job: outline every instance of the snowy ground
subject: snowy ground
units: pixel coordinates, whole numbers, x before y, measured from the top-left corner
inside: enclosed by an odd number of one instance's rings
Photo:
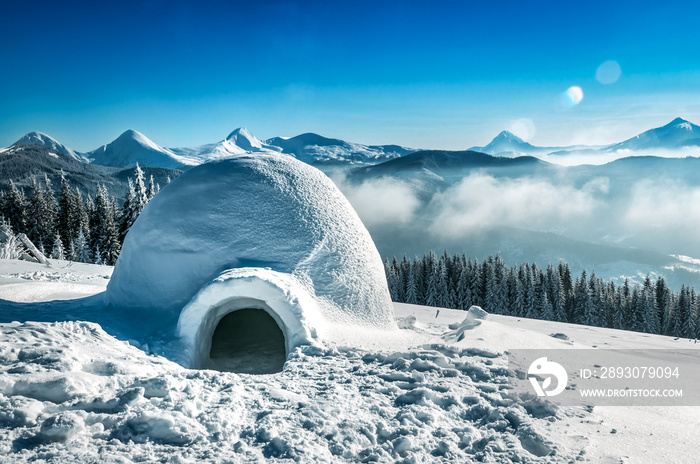
[[[283,373],[257,376],[190,370],[115,338],[89,319],[99,321],[108,332],[120,334],[118,320],[101,315],[95,308],[112,272],[110,267],[58,263],[50,267],[0,259],[0,462],[176,462],[497,462],[695,462],[697,454],[695,441],[700,425],[700,408],[625,407],[565,408],[505,396],[508,374],[505,351],[517,348],[696,348],[686,340],[556,323],[489,315],[485,320],[465,320],[466,312],[398,304],[394,305],[401,334],[350,348],[335,346],[301,348],[290,354]],[[565,333],[568,341],[549,336],[554,333]]]

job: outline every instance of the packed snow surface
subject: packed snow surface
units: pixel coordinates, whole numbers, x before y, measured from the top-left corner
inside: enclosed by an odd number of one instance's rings
[[[469,312],[399,304],[392,305],[403,337],[384,337],[350,347],[331,342],[295,348],[287,358],[283,371],[269,376],[187,369],[155,354],[153,346],[129,342],[128,330],[151,330],[142,321],[122,323],[117,315],[105,313],[98,298],[104,289],[109,267],[85,265],[68,270],[64,261],[47,266],[0,260],[0,463],[47,462],[88,463],[166,462],[171,463],[320,462],[589,462],[594,463],[695,462],[696,435],[700,422],[699,408],[623,407],[565,408],[505,395],[509,374],[505,350],[519,348],[649,348],[673,350],[698,347],[687,340],[575,325],[490,315],[474,307]],[[97,295],[79,300],[53,301],[50,294],[43,302],[13,303],[4,300],[4,285],[24,285],[29,293],[47,275],[58,276],[52,283],[84,286]]]
[[[107,300],[114,310],[145,311],[159,317],[165,330],[178,324],[178,334],[188,343],[187,354],[192,363],[198,364],[198,340],[207,340],[219,319],[228,311],[249,308],[263,309],[275,318],[284,332],[288,349],[315,340],[345,336],[352,326],[368,329],[395,329],[382,261],[366,229],[348,202],[328,177],[318,170],[284,154],[257,153],[206,164],[187,171],[162,190],[146,207],[128,234],[107,290]]]

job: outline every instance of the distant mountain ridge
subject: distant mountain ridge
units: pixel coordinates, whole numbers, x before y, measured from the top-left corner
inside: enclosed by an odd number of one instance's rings
[[[192,147],[168,148],[162,147],[135,130],[127,130],[113,141],[87,153],[80,153],[67,147],[48,135],[38,132],[30,132],[14,144],[37,144],[45,146],[64,157],[83,162],[118,167],[132,167],[137,163],[148,166],[183,169],[196,165],[249,152],[267,152],[286,153],[308,164],[317,165],[371,166],[402,157],[421,150],[395,145],[365,145],[322,136],[314,133],[306,133],[291,137],[275,137],[262,141],[242,127],[233,131],[224,139],[218,142]],[[622,142],[603,146],[576,145],[561,147],[541,147],[533,145],[508,131],[501,131],[488,145],[472,147],[468,151],[484,153],[488,155],[512,158],[530,156],[558,164],[599,164],[624,156],[668,154],[683,150],[686,155],[695,148],[700,156],[700,127],[682,118],[677,118],[664,126],[648,130]]]
[[[372,164],[399,157],[417,150],[396,145],[371,146],[324,137],[317,134],[307,133],[291,138],[276,137],[262,142],[245,128],[241,127],[233,131],[224,139],[218,142],[194,147],[166,148],[157,144],[141,133],[130,129],[124,132],[113,141],[89,152],[80,153],[65,146],[46,134],[35,132],[26,135],[12,145],[35,144],[47,147],[66,158],[97,165],[119,167],[132,167],[137,164],[174,169],[185,169],[192,166],[245,153],[256,152],[285,153],[295,157],[309,164],[348,164],[353,165]]]
[[[473,147],[469,149],[473,151],[478,151],[489,154],[499,154],[506,153],[519,154],[523,153],[532,154],[549,150],[549,148],[534,146],[508,131],[504,130],[497,135],[490,143],[483,147]]]
[[[639,150],[661,148],[672,149],[693,146],[700,146],[700,127],[682,118],[676,118],[668,124],[664,126],[646,131],[634,137],[617,144],[610,145],[606,150]]]
[[[501,131],[488,145],[481,147],[477,146],[469,149],[497,156],[513,157],[522,156],[534,156],[553,162],[561,162],[567,158],[576,156],[585,158],[585,161],[595,163],[597,158],[604,162],[612,160],[610,156],[619,153],[625,156],[638,155],[657,155],[680,149],[697,148],[700,156],[700,127],[680,117],[663,126],[648,130],[622,142],[602,146],[592,145],[576,145],[557,147],[543,147],[535,146],[525,141],[508,131]]]
[[[65,146],[46,134],[39,132],[30,132],[18,140],[12,145],[33,144],[42,145],[50,149],[66,156],[72,159],[83,162],[88,162],[88,159],[83,155]]]
[[[37,182],[43,183],[44,174],[49,178],[55,191],[59,191],[61,184],[60,179],[63,174],[72,186],[76,187],[85,195],[95,195],[98,185],[104,185],[110,195],[120,200],[124,198],[127,192],[128,185],[127,180],[134,177],[134,169],[104,166],[82,162],[68,157],[60,157],[55,154],[54,149],[38,144],[16,144],[3,150],[0,154],[0,190],[7,190],[11,179],[19,188],[26,188],[30,186],[33,177]],[[153,176],[156,183],[163,187],[167,184],[168,178],[173,179],[179,175],[182,171],[174,169],[144,166],[143,169],[147,180]]]

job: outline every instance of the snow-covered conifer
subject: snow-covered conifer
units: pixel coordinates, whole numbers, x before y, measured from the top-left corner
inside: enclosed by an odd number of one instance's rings
[[[64,247],[62,243],[60,235],[58,233],[55,235],[53,248],[51,256],[52,259],[63,260],[65,259],[65,254]]]

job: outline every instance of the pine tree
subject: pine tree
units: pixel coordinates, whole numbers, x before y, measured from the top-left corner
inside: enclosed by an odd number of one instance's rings
[[[129,180],[128,191],[122,210],[121,221],[119,231],[120,242],[123,243],[124,239],[131,227],[139,216],[150,199],[147,189],[144,182],[144,175],[143,171],[137,163],[135,170],[135,181]]]
[[[110,265],[114,265],[118,257],[121,250],[121,245],[119,239],[119,232],[116,225],[114,204],[109,197],[105,186],[101,185],[98,189],[95,199],[95,216],[91,222],[94,224],[91,239],[96,255],[99,246],[100,254],[100,260],[105,264]],[[97,256],[95,260],[97,263]]]
[[[684,326],[687,321],[689,305],[688,297],[689,293],[686,286],[683,285],[676,301],[672,317],[671,326],[671,335],[678,337],[682,337],[686,331]]]
[[[399,298],[398,287],[398,278],[395,267],[386,259],[384,263],[386,276],[387,278],[387,283],[391,299],[395,302],[402,302]],[[396,261],[395,256],[393,262],[394,264]]]
[[[97,265],[102,265],[105,263],[104,262],[102,258],[102,253],[98,244],[95,248],[94,255],[94,263]]]
[[[616,299],[615,311],[613,315],[613,328],[618,329],[627,329],[627,315],[631,302],[631,298],[629,286],[629,281],[625,280],[624,284],[617,290]]]
[[[440,298],[441,282],[441,278],[440,273],[437,269],[433,272],[432,272],[429,278],[426,299],[426,305],[429,306],[438,307],[440,304],[441,296]]]
[[[462,266],[458,278],[456,288],[456,303],[457,309],[464,310],[469,308],[467,306],[465,309],[467,294],[469,292],[468,271],[466,266]]]
[[[457,305],[454,302],[454,295],[449,286],[449,276],[445,259],[441,259],[438,264],[438,282],[437,305],[435,306],[446,308],[453,308]]]
[[[19,259],[23,251],[22,246],[13,231],[10,223],[0,214],[0,232],[8,238],[0,243],[0,259]]]
[[[551,303],[546,293],[542,293],[542,300],[541,307],[542,305],[541,319],[550,321],[554,319],[554,311]]]
[[[150,201],[156,194],[158,190],[154,181],[154,179],[153,175],[150,175],[148,188],[147,188],[146,192],[147,202],[151,202]]]
[[[87,207],[83,201],[81,192],[76,188],[75,191],[75,216],[72,222],[72,226],[75,231],[75,239],[77,236],[81,231],[84,234],[89,234],[89,216]]]
[[[600,283],[595,275],[594,271],[588,283],[588,294],[585,298],[583,306],[582,324],[586,325],[600,327],[603,323],[601,315],[601,309],[602,303]]]
[[[87,263],[91,263],[92,261],[90,254],[90,248],[87,240],[84,235],[82,229],[79,233],[77,238],[72,242],[74,247],[74,254],[73,259],[78,262]]]
[[[643,303],[643,317],[644,331],[653,334],[659,334],[661,329],[660,320],[660,316],[658,306],[658,301],[656,295],[656,288],[652,283],[650,277],[647,275],[644,283],[642,295]]]
[[[689,329],[688,338],[700,338],[700,302],[694,288],[691,288],[691,305],[689,317]]]
[[[78,231],[74,227],[74,219],[77,213],[77,201],[73,190],[70,186],[63,171],[61,173],[61,189],[58,202],[57,231],[64,242],[64,245],[69,244],[73,237],[77,235]]]
[[[55,235],[53,249],[51,256],[52,259],[63,260],[65,259],[65,254],[63,245],[61,239],[60,235],[58,233]]]
[[[418,289],[416,283],[416,278],[415,265],[411,265],[409,272],[408,280],[405,298],[405,302],[409,304],[418,304]]]
[[[663,277],[659,277],[656,283],[655,295],[656,295],[657,306],[659,313],[659,325],[661,332],[658,333],[667,333],[668,325],[668,321],[670,320],[671,300],[671,293],[664,280]]]
[[[3,193],[0,199],[0,213],[11,225],[16,233],[26,232],[27,220],[27,213],[28,205],[23,191],[17,187],[13,180],[9,180],[9,190]]]
[[[132,216],[132,204],[136,202],[136,194],[133,182],[130,178],[128,179],[127,194],[123,202],[119,232],[120,234],[120,241],[123,242],[128,231],[135,220]]]
[[[55,236],[56,230],[55,226],[58,207],[52,190],[49,178],[45,174],[44,179],[44,185],[38,182],[32,176],[31,185],[34,193],[28,203],[27,226],[27,235],[35,244],[46,243],[51,243]]]
[[[484,299],[482,289],[482,282],[483,278],[481,265],[480,267],[478,260],[475,259],[472,270],[471,292],[473,301],[472,305],[483,307],[484,306]]]
[[[574,322],[574,296],[572,276],[568,263],[560,262],[559,265],[559,271],[564,299],[563,305],[564,304],[566,315],[566,320],[570,322]]]

